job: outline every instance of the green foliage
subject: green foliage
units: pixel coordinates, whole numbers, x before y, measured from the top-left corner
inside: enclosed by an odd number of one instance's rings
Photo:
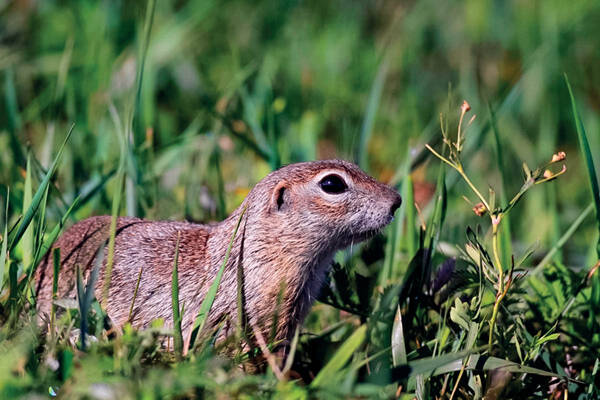
[[[274,2],[152,1],[53,1],[0,4],[0,205],[0,398],[60,396],[66,398],[489,398],[600,398],[600,280],[598,246],[598,183],[593,157],[600,149],[597,103],[600,35],[598,2],[462,2]],[[233,341],[244,346],[227,359],[213,336],[193,343],[185,355],[181,333],[157,320],[149,329],[138,331],[127,325],[120,332],[106,331],[102,298],[94,300],[92,289],[100,267],[98,256],[90,277],[77,276],[78,300],[55,299],[47,335],[35,321],[35,267],[44,256],[51,258],[55,277],[60,268],[59,255],[48,251],[65,226],[91,215],[112,214],[109,259],[113,253],[117,217],[124,214],[155,219],[216,220],[230,213],[263,175],[283,164],[328,156],[354,160],[375,177],[395,185],[404,198],[394,222],[379,236],[339,254],[318,302],[290,346],[290,355],[279,372],[266,366],[253,373],[243,372],[247,362],[268,349],[246,348],[241,328]],[[185,310],[178,300],[177,254],[174,259],[172,304],[175,322],[186,312],[198,312],[195,327],[202,331],[236,235],[232,236],[224,262],[200,310]],[[466,98],[477,117],[451,141],[448,132],[463,122],[455,102]],[[554,182],[528,190],[557,176],[551,156],[568,153],[567,171]],[[464,199],[483,203],[490,224],[473,214]],[[435,162],[425,143],[454,166]],[[175,338],[175,352],[163,346],[163,337]],[[593,202],[582,177],[589,176]],[[573,80],[564,86],[563,71]],[[533,170],[524,163],[545,165]],[[53,296],[60,282],[53,280]]]
[[[590,184],[594,201],[596,212],[597,225],[600,233],[600,189],[592,154],[586,132],[578,110],[573,92],[567,76],[565,74],[565,79],[568,89],[572,107],[573,115],[580,146],[580,150],[584,157],[587,169]],[[596,249],[596,250],[599,259],[600,257],[600,237]]]

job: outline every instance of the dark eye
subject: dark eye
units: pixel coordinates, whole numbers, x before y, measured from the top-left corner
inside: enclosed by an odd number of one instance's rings
[[[340,194],[344,192],[348,188],[344,180],[340,176],[333,174],[324,177],[319,183],[321,189],[327,193],[332,194]]]

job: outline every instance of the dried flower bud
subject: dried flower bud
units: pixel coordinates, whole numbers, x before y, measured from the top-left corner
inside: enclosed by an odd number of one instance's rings
[[[471,108],[469,104],[465,99],[461,107],[461,112],[464,113],[468,112]]]
[[[473,210],[475,214],[479,216],[483,216],[485,214],[486,210],[486,208],[484,204],[480,202],[474,206],[472,210]]]
[[[553,175],[553,173],[549,170],[548,169],[544,171],[543,177],[546,179],[550,179]]]
[[[553,154],[551,161],[553,163],[564,160],[566,157],[566,153],[561,151],[555,154]]]

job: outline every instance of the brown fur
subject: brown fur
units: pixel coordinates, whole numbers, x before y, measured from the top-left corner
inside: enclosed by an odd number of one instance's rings
[[[207,323],[210,328],[225,320],[225,335],[231,332],[237,321],[237,281],[238,267],[243,271],[243,311],[251,327],[258,327],[268,339],[273,331],[275,340],[287,340],[304,318],[317,295],[336,251],[368,237],[390,222],[401,200],[396,191],[366,175],[354,164],[337,160],[326,160],[289,165],[271,173],[256,185],[241,205],[226,219],[218,224],[206,225],[168,221],[151,221],[134,218],[118,218],[113,268],[106,312],[114,324],[119,327],[127,322],[135,286],[141,269],[142,273],[131,322],[135,327],[144,328],[154,319],[163,318],[168,326],[172,326],[171,291],[171,276],[177,238],[179,232],[179,297],[185,308],[182,324],[184,337],[189,338],[194,320],[207,291],[224,259],[226,249],[244,206],[246,210]],[[78,265],[87,278],[93,266],[97,250],[103,246],[105,264],[111,216],[91,217],[76,224],[64,233],[54,245],[62,250],[58,297],[75,298],[75,270]],[[48,256],[37,269],[38,309],[41,315],[49,314],[51,302],[52,268]],[[345,193],[334,195],[325,193],[317,182],[331,172],[344,178],[349,188]],[[95,295],[100,299],[104,278],[102,268]],[[274,314],[278,315],[276,326],[272,324]]]

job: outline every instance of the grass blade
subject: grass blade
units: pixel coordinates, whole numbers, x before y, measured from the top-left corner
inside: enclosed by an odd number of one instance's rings
[[[18,290],[18,274],[18,265],[15,263],[9,263],[9,278],[9,307],[11,311],[11,320],[14,324],[18,315],[16,312],[16,306],[18,298],[19,291]]]
[[[18,109],[18,105],[16,91],[14,83],[14,71],[10,68],[5,71],[5,100],[7,120],[7,125],[10,138],[10,144],[14,157],[16,165],[22,166],[25,162],[25,157],[20,143],[17,134],[21,127],[21,120]]]
[[[70,206],[57,224],[50,233],[42,245],[40,250],[32,265],[28,268],[32,271],[30,275],[34,273],[37,265],[44,257],[52,245],[58,237],[67,220],[75,208],[76,209],[79,205],[79,197],[77,197]]]
[[[60,268],[60,248],[55,248],[52,253],[53,259],[53,276],[52,293],[51,314],[50,323],[51,325],[50,332],[53,337],[55,333],[55,320],[56,306],[54,302],[57,298],[58,288],[58,283]]]
[[[138,65],[139,65],[136,75],[136,88],[133,112],[131,114],[128,127],[140,136],[140,140],[136,140],[136,144],[142,142],[143,130],[141,126],[138,127],[141,114],[141,100],[142,84],[150,38],[154,19],[156,0],[149,0],[146,9],[141,47],[138,55],[139,61]]]
[[[34,229],[34,224],[31,222],[23,234],[21,246],[23,261],[23,265],[30,265],[33,260],[34,248],[34,241],[33,237]],[[22,210],[27,210],[30,208],[32,201],[32,178],[31,167],[32,169],[31,160],[31,152],[29,152],[27,156],[26,175],[24,186],[23,201],[23,206]]]
[[[379,274],[379,281],[380,285],[385,286],[395,279],[397,279],[404,274],[408,263],[405,262],[401,259],[403,250],[402,245],[402,241],[404,236],[405,226],[409,228],[414,227],[414,208],[412,205],[414,201],[414,196],[411,200],[407,199],[406,192],[408,192],[406,186],[413,183],[409,181],[411,160],[409,147],[404,163],[400,168],[403,177],[399,189],[403,197],[402,204],[388,230],[389,234],[386,245],[385,256],[382,269]],[[412,236],[413,228],[410,234],[405,236]],[[413,225],[410,225],[409,220],[412,220]],[[412,216],[407,216],[408,213],[412,213]],[[409,254],[410,258],[414,254]]]
[[[88,313],[94,298],[94,289],[97,278],[102,265],[104,246],[100,246],[95,256],[95,263],[88,278],[88,281],[84,289],[83,282],[83,278],[78,264],[76,268],[77,278],[77,288],[78,302],[81,322],[80,326],[81,342],[81,348],[84,352],[86,349],[86,338],[88,327]]]
[[[583,123],[579,113],[569,80],[565,73],[564,77],[568,89],[572,107],[573,117],[575,121],[576,129],[578,136],[581,152],[585,159],[590,183],[596,211],[597,227],[600,233],[600,190],[592,155]],[[596,247],[597,257],[600,258],[600,236]]]
[[[194,349],[196,344],[196,340],[201,332],[206,322],[210,310],[215,299],[220,282],[229,258],[232,247],[243,217],[246,211],[246,205],[240,214],[235,228],[226,251],[224,259],[217,274],[208,291],[207,294],[202,303],[199,311],[194,323],[189,348]]]
[[[506,195],[507,191],[506,183],[508,179],[507,177],[507,173],[504,167],[504,161],[503,150],[499,132],[497,125],[496,117],[495,113],[490,104],[488,104],[488,109],[490,116],[490,124],[494,134],[496,149],[496,156],[497,166],[501,176],[501,186],[500,199],[503,207],[509,203]],[[504,216],[503,221],[499,228],[500,232],[499,239],[500,254],[502,265],[507,266],[511,265],[512,250],[510,220],[510,213]]]
[[[103,309],[105,309],[108,301],[108,294],[111,280],[113,263],[116,237],[116,230],[118,215],[119,214],[121,197],[125,179],[124,171],[121,167],[117,175],[117,189],[113,195],[111,217],[111,221],[109,229],[109,238],[107,260],[104,279],[101,304]]]
[[[487,371],[499,369],[514,373],[525,373],[551,377],[560,377],[557,374],[536,368],[526,366],[507,360],[495,357],[491,357],[477,354],[471,354],[464,365],[465,370],[478,370]],[[463,354],[461,353],[450,353],[448,358],[454,358],[455,359],[442,365],[438,362],[446,356],[439,356],[436,364],[436,358],[417,360],[408,364],[412,367],[411,374],[424,373],[429,373],[433,376],[459,371],[463,366],[463,357],[457,358],[452,356]],[[434,363],[438,366],[433,367]]]
[[[401,311],[399,306],[398,306],[392,329],[391,343],[392,345],[392,358],[394,366],[405,364],[407,363],[407,359],[406,346],[404,337],[402,317]]]
[[[429,250],[429,254],[427,257],[427,265],[436,248],[437,242],[441,233],[445,219],[447,208],[447,195],[446,180],[445,165],[441,162],[436,184],[435,201],[433,214],[424,234],[423,245],[424,248]]]
[[[386,59],[384,58],[378,70],[372,85],[371,88],[360,134],[360,138],[356,152],[358,164],[363,170],[368,171],[368,144],[371,137],[376,115],[378,110],[388,69],[388,64]]]
[[[557,251],[562,248],[562,247],[579,227],[585,219],[592,211],[594,208],[594,204],[590,203],[582,213],[575,219],[571,225],[567,230],[560,238],[557,242],[531,272],[531,275],[536,275],[540,273],[545,265],[549,262]]]
[[[40,205],[45,192],[50,183],[50,181],[57,169],[58,163],[60,161],[64,148],[73,131],[74,123],[69,130],[65,138],[58,151],[57,155],[48,171],[44,177],[33,198],[30,206],[25,213],[23,218],[16,232],[12,238],[9,247],[9,251],[11,251],[21,239],[25,231],[31,222]]]
[[[102,290],[101,305],[104,310],[107,304],[109,288],[111,280],[113,263],[117,221],[121,203],[121,198],[125,181],[125,174],[127,151],[127,139],[122,130],[122,124],[115,106],[111,102],[109,109],[117,134],[120,146],[120,151],[119,164],[116,177],[116,189],[113,194],[111,210],[111,221],[109,229],[109,238],[107,260],[104,275],[104,281]]]
[[[180,233],[178,230],[172,271],[171,294],[172,302],[173,324],[174,348],[177,359],[181,361],[183,353],[183,339],[181,323],[182,319],[179,303],[178,265],[179,249],[180,237]]]
[[[53,244],[57,239],[68,218],[73,211],[79,204],[79,197],[77,197],[62,217],[58,224],[55,226],[41,246],[39,248],[32,263],[28,267],[27,271],[28,276],[27,279],[22,281],[21,284],[29,284],[40,262],[45,256]]]
[[[240,97],[243,103],[243,107],[244,117],[249,126],[254,139],[253,143],[254,143],[260,152],[259,154],[263,154],[266,155],[265,161],[268,161],[273,169],[277,168],[273,163],[275,158],[273,149],[269,145],[265,134],[261,126],[258,116],[260,114],[254,101],[244,86],[241,86],[240,91]]]
[[[322,387],[335,381],[336,376],[355,352],[362,344],[366,338],[366,332],[367,326],[363,324],[344,342],[328,362],[321,370],[310,385],[311,387],[315,388]]]
[[[136,283],[130,308],[127,321],[131,323],[133,318],[133,312],[136,298],[138,293],[142,275],[143,273],[143,265],[140,269]]]
[[[405,202],[406,230],[404,237],[406,241],[406,247],[409,258],[415,255],[418,248],[418,234],[415,230],[416,218],[413,180],[410,174],[408,174],[403,184],[403,202]],[[397,277],[401,275],[402,271],[395,271]]]
[[[5,223],[4,230],[2,238],[2,246],[0,250],[0,292],[3,286],[3,281],[6,265],[8,250],[7,243],[8,245],[8,210],[10,195],[7,189],[6,203],[5,212]]]

